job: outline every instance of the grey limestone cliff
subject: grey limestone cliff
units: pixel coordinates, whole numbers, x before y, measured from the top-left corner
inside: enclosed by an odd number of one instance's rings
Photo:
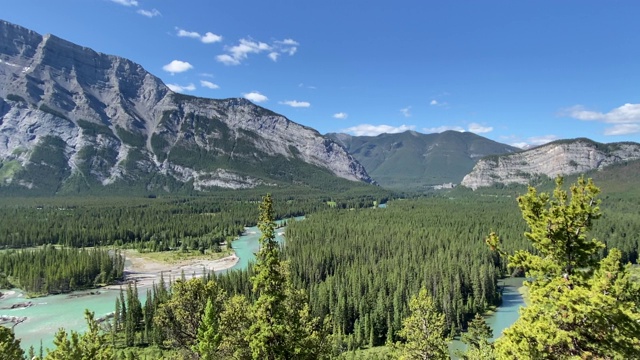
[[[489,186],[499,183],[506,184],[528,184],[532,177],[542,175],[553,178],[559,175],[578,174],[601,169],[607,166],[626,161],[640,159],[640,144],[629,142],[604,144],[595,142],[588,139],[574,139],[558,141],[517,153],[499,156],[488,157],[480,160],[469,174],[465,176],[461,184],[472,189]]]
[[[74,181],[107,185],[119,182],[154,181],[167,189],[168,183],[187,184],[201,190],[212,186],[241,188],[294,180],[301,167],[318,167],[336,176],[355,181],[371,181],[365,169],[339,145],[310,128],[300,125],[244,99],[227,99],[219,100],[191,97],[172,92],[157,78],[132,61],[120,57],[102,54],[51,35],[42,36],[28,29],[0,20],[0,186],[11,184],[29,188],[42,186],[39,174],[49,169],[55,181],[49,178],[51,185]]]

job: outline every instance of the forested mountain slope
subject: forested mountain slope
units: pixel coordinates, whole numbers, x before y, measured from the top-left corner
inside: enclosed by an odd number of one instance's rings
[[[342,145],[366,168],[368,173],[382,186],[399,190],[412,189],[423,189],[427,187],[448,183],[459,184],[463,177],[470,172],[478,159],[488,155],[511,153],[521,150],[514,147],[496,142],[475,134],[468,132],[446,131],[442,133],[424,134],[413,131],[408,131],[403,133],[393,134],[383,134],[376,136],[351,136],[347,134],[326,134]]]
[[[4,21],[0,21],[0,190],[8,188],[52,193],[84,191],[107,186],[141,188],[146,190],[173,191],[181,189],[204,190],[214,187],[248,188],[260,185],[295,184],[322,186],[337,177],[355,181],[370,182],[370,178],[362,166],[339,145],[315,131],[243,99],[216,100],[186,96],[172,92],[157,78],[132,61],[120,57],[102,54],[51,35],[42,36],[32,31]]]

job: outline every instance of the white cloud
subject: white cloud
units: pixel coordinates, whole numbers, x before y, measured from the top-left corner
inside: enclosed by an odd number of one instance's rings
[[[214,43],[222,41],[222,36],[210,32],[206,32],[204,36],[201,37],[201,42],[208,44],[210,43]]]
[[[414,130],[416,126],[410,125],[403,125],[396,127],[388,125],[378,125],[363,124],[347,128],[340,131],[343,132],[350,133],[356,136],[375,136],[384,133],[398,133],[410,130]]]
[[[139,14],[145,16],[149,18],[152,18],[156,16],[160,16],[162,14],[155,8],[151,10],[147,10],[141,9],[136,12]]]
[[[423,128],[424,133],[442,133],[442,132],[451,130],[461,132],[465,132],[464,128],[463,128],[459,126],[448,126],[444,125],[444,126],[435,127],[427,128]]]
[[[217,61],[222,63],[226,65],[239,65],[240,63],[240,61],[232,57],[231,55],[227,54],[224,54],[216,56]]]
[[[138,2],[135,0],[111,0],[112,2],[125,6],[138,6]]]
[[[565,116],[584,121],[596,121],[615,125],[604,130],[604,135],[622,135],[640,132],[640,104],[635,104],[627,103],[619,107],[613,109],[606,113],[588,110],[580,104],[561,111],[560,115]]]
[[[406,117],[411,117],[411,111],[410,113],[411,106],[408,106],[408,107],[400,109],[400,112]]]
[[[220,86],[212,82],[204,80],[200,80],[200,83],[202,87],[205,87],[211,89],[218,89],[219,87]]]
[[[191,38],[198,39],[203,43],[207,44],[214,43],[222,41],[222,36],[215,34],[211,32],[207,32],[203,35],[197,32],[189,31],[176,27],[176,31],[177,31],[176,35],[179,37],[187,37]]]
[[[631,124],[617,124],[612,127],[608,128],[604,130],[604,135],[612,136],[619,135],[624,135],[631,134],[640,133],[640,124]]]
[[[514,142],[509,145],[523,149],[526,149],[530,147],[530,146],[531,145],[526,142]]]
[[[434,99],[435,100],[431,100],[430,105],[435,106],[439,105],[438,101]]]
[[[184,30],[185,29],[176,28],[178,37],[186,37],[199,39],[201,37],[199,33],[197,32],[192,32]]]
[[[279,59],[280,54],[285,54],[294,55],[297,51],[297,46],[299,45],[295,40],[287,39],[281,41],[277,40],[269,44],[251,39],[240,39],[237,45],[226,48],[227,54],[222,54],[217,56],[216,59],[220,62],[226,65],[239,65],[240,63],[248,58],[249,54],[258,54],[266,52],[268,57],[274,62]]]
[[[284,101],[279,103],[282,104],[297,108],[299,107],[303,108],[307,108],[310,107],[311,104],[309,102],[293,100],[291,101]]]
[[[282,41],[278,41],[276,42],[285,45],[298,46],[299,44],[299,43],[292,39],[286,39]]]
[[[578,105],[564,110],[561,114],[567,116],[580,120],[587,121],[602,121],[606,123],[613,123],[617,124],[630,123],[640,123],[640,104],[633,104],[627,103],[606,113],[604,113],[587,110],[582,106]]]
[[[266,96],[256,91],[255,91],[248,93],[244,93],[243,96],[244,98],[254,102],[259,103],[267,101],[268,99]]]
[[[335,114],[334,113],[333,118],[340,119],[346,119],[348,116],[348,114],[343,112],[340,112]]]
[[[190,63],[178,60],[174,60],[170,62],[170,63],[163,66],[163,70],[164,70],[171,73],[172,74],[184,72],[189,70],[193,68],[193,67]]]
[[[480,125],[482,124],[474,123],[470,123],[468,126],[468,132],[472,132],[477,134],[486,133],[493,131],[493,127],[487,127]]]
[[[194,84],[193,83],[189,83],[191,84],[184,86],[176,84],[167,84],[167,88],[168,86],[171,91],[182,93],[188,91],[194,91],[196,88]]]
[[[277,62],[277,60],[280,55],[280,54],[276,52],[273,52],[269,53],[268,57],[275,62],[276,60]]]

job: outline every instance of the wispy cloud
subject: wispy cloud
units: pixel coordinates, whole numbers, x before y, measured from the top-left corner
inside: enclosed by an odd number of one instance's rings
[[[259,103],[264,102],[268,100],[268,97],[256,91],[255,91],[248,93],[244,93],[243,96],[244,98],[249,100],[253,102]]]
[[[200,80],[200,83],[202,87],[205,87],[211,89],[219,89],[219,85],[216,84],[212,82],[204,80]]]
[[[348,116],[348,114],[343,112],[341,112],[333,114],[333,118],[340,119],[346,119]]]
[[[241,62],[230,55],[228,54],[224,54],[216,56],[217,61],[222,63],[225,65],[239,65]]]
[[[178,60],[174,60],[170,62],[170,63],[163,66],[163,70],[168,72],[172,74],[185,72],[193,68],[193,67],[190,63],[183,61]]]
[[[149,18],[152,18],[156,16],[160,16],[161,14],[156,8],[149,10],[140,9],[136,12],[139,14],[145,16]]]
[[[292,101],[283,101],[279,103],[282,104],[290,106],[296,108],[307,108],[311,106],[312,105],[308,102],[304,101],[290,100]]]
[[[604,135],[612,136],[617,135],[623,135],[639,133],[640,131],[640,124],[633,124],[627,123],[629,124],[617,124],[604,130]]]
[[[508,140],[510,145],[518,148],[527,149],[533,147],[542,145],[559,139],[557,135],[547,134],[549,135],[536,136],[527,138],[522,140],[515,136],[500,137],[504,140]]]
[[[292,39],[287,39],[280,41],[276,41],[274,42],[276,49],[282,53],[285,53],[291,56],[295,54],[297,52],[297,48],[300,44],[298,42]]]
[[[272,52],[268,54],[268,57],[275,62],[276,60],[277,62],[277,60],[280,55],[280,53],[276,52]]]
[[[435,106],[439,105],[439,102],[436,100],[434,99],[430,101],[430,105]]]
[[[274,41],[270,44],[245,38],[239,40],[239,44],[226,48],[227,53],[216,56],[216,60],[226,65],[239,65],[240,63],[248,58],[249,54],[254,54],[267,53],[267,57],[276,63],[282,54],[287,54],[291,56],[297,52],[298,43],[292,39],[278,40]]]
[[[396,127],[388,125],[380,125],[362,124],[355,126],[351,127],[341,130],[341,132],[349,133],[358,136],[375,136],[384,133],[398,133],[410,130],[414,130],[416,126],[410,125],[401,125]]]
[[[410,113],[411,106],[408,106],[408,107],[400,109],[400,111],[403,115],[405,117],[411,117],[411,111]]]
[[[185,37],[197,39],[206,44],[221,42],[223,38],[221,35],[218,35],[211,32],[207,32],[203,35],[197,32],[189,31],[176,27],[176,35],[179,37]]]
[[[480,124],[476,123],[470,123],[468,126],[468,131],[474,133],[478,134],[487,133],[493,131],[493,127],[488,126],[484,126]]]
[[[560,112],[560,116],[570,117],[578,120],[587,121],[595,121],[615,125],[604,130],[604,135],[625,135],[640,132],[640,104],[627,103],[623,105],[605,113],[589,110],[587,110],[584,106],[578,105],[565,109]]]
[[[191,83],[187,85],[169,84],[167,84],[167,87],[172,91],[181,93],[189,91],[193,91],[196,89],[195,84]]]
[[[310,85],[306,85],[303,83],[301,83],[297,86],[301,88],[306,87],[307,89],[311,89],[313,90],[318,89],[314,86]]]
[[[121,5],[130,7],[131,6],[138,6],[138,1],[134,0],[110,0],[113,2]]]
[[[442,132],[451,130],[461,132],[465,132],[464,128],[463,128],[459,126],[450,126],[444,125],[442,126],[426,128],[422,128],[425,133],[440,133]]]

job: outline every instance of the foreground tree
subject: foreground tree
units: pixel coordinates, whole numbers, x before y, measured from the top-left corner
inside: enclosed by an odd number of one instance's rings
[[[16,339],[14,334],[12,330],[3,326],[0,326],[0,358],[8,360],[20,360],[24,359],[24,353],[20,346],[20,340]]]
[[[425,288],[422,288],[418,295],[412,298],[409,303],[410,315],[403,321],[403,325],[398,335],[407,341],[403,344],[397,344],[396,346],[399,353],[399,358],[403,360],[410,360],[445,359],[449,359],[447,343],[449,339],[446,337],[445,318],[444,314],[437,311],[434,301]]]
[[[110,360],[114,359],[115,354],[106,334],[102,333],[97,322],[94,318],[94,313],[85,309],[85,316],[88,326],[88,330],[83,335],[71,330],[70,338],[64,329],[60,329],[56,334],[54,340],[55,348],[47,353],[44,360]]]
[[[467,345],[467,349],[465,353],[459,354],[461,358],[467,360],[491,360],[495,359],[493,344],[489,342],[493,335],[493,331],[487,324],[484,318],[480,314],[476,314],[474,318],[469,322],[467,331],[461,337],[462,342]]]
[[[259,296],[251,309],[251,318],[252,324],[248,330],[247,337],[253,359],[265,359],[269,360],[284,359],[321,359],[327,356],[329,342],[326,335],[326,323],[320,324],[318,320],[311,317],[308,307],[308,303],[303,293],[294,289],[291,283],[287,265],[282,261],[279,245],[275,239],[275,226],[271,195],[266,195],[259,208],[260,212],[258,227],[262,234],[255,268],[256,274],[252,279],[254,292]]]
[[[604,259],[597,261],[597,251],[605,247],[602,242],[587,237],[593,221],[601,215],[597,198],[599,190],[590,179],[581,178],[570,188],[571,198],[563,188],[562,178],[558,178],[552,198],[544,193],[539,194],[530,186],[528,193],[518,198],[518,204],[531,231],[524,233],[538,253],[519,251],[509,258],[509,267],[523,270],[531,281],[526,283],[530,292],[530,304],[522,310],[520,318],[495,343],[497,359],[623,359],[640,358],[640,286],[630,280],[630,265],[624,266],[620,263],[621,251],[612,248]],[[500,241],[494,233],[486,241],[493,247],[499,249]]]
[[[224,294],[215,281],[205,283],[202,279],[194,278],[186,281],[177,280],[172,287],[172,294],[170,299],[159,307],[154,319],[155,325],[164,331],[166,341],[169,345],[191,350],[198,339],[199,331],[201,340],[204,332],[208,332],[207,328],[200,328],[206,305],[211,302],[210,315],[222,308],[224,300]],[[217,320],[213,319],[210,323],[214,327]],[[210,331],[209,332],[213,336],[215,335]]]

